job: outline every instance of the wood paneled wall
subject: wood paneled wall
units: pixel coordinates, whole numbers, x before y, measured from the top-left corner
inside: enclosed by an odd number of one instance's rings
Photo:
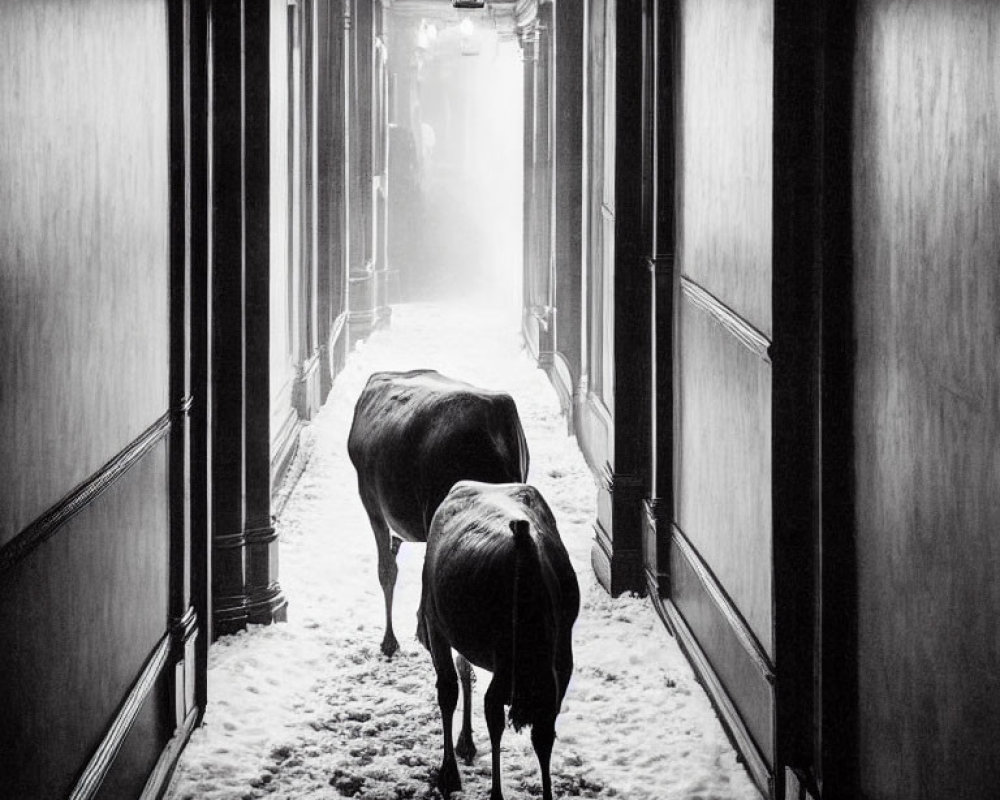
[[[119,753],[127,754],[128,767],[107,784],[121,796],[137,795],[176,725],[168,691],[183,645],[170,628],[172,615],[186,612],[185,564],[171,565],[171,552],[185,545],[184,510],[170,510],[171,488],[182,498],[188,488],[178,478],[184,455],[171,452],[173,430],[183,430],[186,342],[175,333],[187,325],[185,305],[169,295],[171,276],[184,276],[184,252],[170,254],[170,229],[182,226],[168,178],[172,150],[170,110],[168,5],[160,0],[55,0],[0,5],[0,119],[0,569],[4,590],[0,599],[0,709],[0,794],[12,797],[65,797],[76,785],[84,798],[94,796]],[[172,608],[171,593],[185,608]],[[175,395],[169,395],[172,366]]]
[[[854,152],[855,280],[857,371],[855,404],[859,669],[859,773],[861,794],[871,798],[985,797],[995,792],[1000,779],[997,739],[1000,732],[1000,536],[1000,49],[1000,8],[995,3],[934,0],[904,3],[872,0],[859,3]]]
[[[0,10],[0,51],[5,55],[0,81],[0,323],[0,493],[0,544],[5,543],[149,426],[167,407],[168,320],[167,61],[163,2],[126,3],[109,0],[4,4]]]
[[[0,733],[0,782],[7,797],[65,797],[114,720],[119,706],[164,632],[168,611],[167,561],[166,446],[162,441],[111,487],[20,564],[5,574],[0,610],[7,623],[0,628],[0,703],[6,721]],[[140,782],[153,765],[144,763]]]
[[[681,32],[680,211],[679,242],[681,277],[676,521],[703,557],[766,650],[771,651],[770,364],[765,353],[770,324],[771,260],[771,4],[760,0],[682,3]]]
[[[741,314],[751,324],[769,337],[771,330],[771,284],[772,50],[773,4],[759,0],[711,0],[696,3],[685,0],[682,5],[683,144],[682,165],[683,196],[681,225],[684,251],[683,273],[707,289],[725,305]]]

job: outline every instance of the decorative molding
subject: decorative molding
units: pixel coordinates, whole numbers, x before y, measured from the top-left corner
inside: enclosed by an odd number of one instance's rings
[[[270,473],[271,475],[272,495],[281,482],[283,475],[294,458],[298,447],[298,443],[301,426],[298,415],[294,408],[289,407],[284,416],[284,420],[279,428],[278,433],[271,445]]]
[[[573,432],[574,397],[571,371],[564,355],[558,351],[552,352],[541,352],[539,359],[539,366],[545,371],[559,398],[562,412],[566,415],[568,431]]]
[[[148,778],[138,800],[157,800],[164,796],[183,750],[196,726],[198,715],[198,709],[192,709],[174,735],[167,743]]]
[[[673,633],[706,690],[737,750],[741,754],[751,776],[767,797],[773,797],[773,775],[731,699],[680,612],[671,600],[666,600],[662,605],[668,627]]]
[[[539,326],[539,319],[527,308],[522,308],[521,321],[521,334],[523,342],[531,358],[538,362],[541,357],[541,352],[539,346],[540,333]]]
[[[647,594],[654,609],[667,631],[670,635],[676,637],[676,633],[667,610],[667,605],[670,601],[656,591],[657,587],[655,579],[648,570],[646,570],[647,588]]]
[[[708,315],[725,329],[749,350],[766,362],[770,362],[770,340],[742,317],[709,292],[688,277],[682,275],[680,280],[682,296],[688,300],[692,305]]]
[[[267,544],[277,541],[278,536],[274,526],[268,525],[260,527],[247,529],[245,535],[247,543],[256,545]]]
[[[537,20],[539,0],[517,0],[514,10],[514,14],[516,26],[520,31],[524,31],[532,25]]]
[[[643,499],[641,523],[642,527],[643,559],[647,588],[654,598],[669,595],[669,568],[664,568],[666,561],[664,550],[669,554],[669,542],[666,533],[670,531],[670,522],[664,516],[665,512],[659,499]],[[649,563],[651,554],[653,563]]]
[[[539,305],[535,304],[530,306],[529,312],[536,320],[541,330],[548,332],[553,319],[555,310],[552,306],[546,305]]]
[[[635,592],[640,594],[645,590],[644,573],[641,550],[615,548],[612,540],[598,519],[593,526],[595,534],[591,552],[591,564],[599,583],[611,596],[616,597],[627,591]]]
[[[648,271],[656,277],[667,277],[672,276],[676,263],[674,253],[655,256],[647,256],[645,260]]]
[[[774,666],[755,636],[708,566],[683,532],[674,524],[672,528],[672,539],[677,548],[689,563],[696,576],[704,587],[708,595],[723,616],[739,642],[764,679],[773,687],[775,680]]]
[[[315,441],[314,437],[304,437],[300,436],[296,438],[297,444],[290,462],[286,469],[279,475],[280,480],[276,481],[272,487],[272,503],[271,512],[273,521],[279,519],[293,491],[310,460]]]
[[[245,546],[246,542],[246,537],[244,531],[239,531],[235,533],[225,534],[217,533],[213,535],[212,540],[213,549],[224,549],[241,548]]]
[[[320,396],[320,354],[318,348],[298,365],[292,400],[292,404],[302,419],[311,419],[319,409],[321,403]]]
[[[266,586],[258,587],[251,587],[245,598],[244,610],[247,624],[269,624],[287,619],[287,613],[288,601],[284,596],[280,585],[275,581]]]
[[[110,727],[79,778],[68,800],[89,800],[96,795],[143,705],[166,664],[173,644],[174,636],[168,633],[160,641],[149,658],[118,711]]]
[[[72,518],[109,488],[166,436],[175,420],[189,413],[192,405],[190,398],[185,398],[181,403],[164,414],[114,457],[62,499],[30,524],[15,537],[0,548],[0,576],[29,556],[32,552],[56,533]]]

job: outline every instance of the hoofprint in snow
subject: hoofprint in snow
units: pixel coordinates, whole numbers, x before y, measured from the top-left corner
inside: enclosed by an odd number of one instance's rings
[[[380,654],[384,614],[373,536],[359,499],[346,444],[354,404],[370,372],[428,367],[480,386],[510,391],[518,406],[531,452],[529,479],[549,502],[579,577],[583,605],[573,634],[575,669],[558,721],[551,768],[555,797],[760,800],[691,669],[647,601],[630,597],[611,599],[598,585],[589,566],[596,488],[546,377],[522,350],[516,315],[478,308],[406,305],[394,307],[391,328],[376,332],[350,355],[324,407],[304,433],[309,461],[279,517],[280,580],[289,603],[288,621],[221,638],[210,650],[208,711],[181,759],[168,795],[169,800],[241,800],[245,798],[437,798],[436,776],[442,753],[442,734],[431,658],[414,637],[424,545],[406,543],[401,548],[393,619],[402,649],[390,662]],[[506,729],[501,747],[503,787],[508,800],[541,795],[540,776],[528,734]],[[481,704],[490,675],[481,671],[474,689],[473,732],[479,754],[471,767],[460,762],[464,798],[485,798],[490,790],[490,747]]]

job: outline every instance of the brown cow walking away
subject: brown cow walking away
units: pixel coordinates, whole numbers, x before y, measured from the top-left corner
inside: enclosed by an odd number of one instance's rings
[[[480,389],[428,369],[405,372],[377,372],[371,375],[356,404],[347,450],[357,471],[360,496],[374,532],[378,553],[378,572],[385,599],[386,627],[381,649],[390,658],[398,648],[391,617],[393,593],[397,575],[396,555],[401,541],[425,542],[434,512],[456,481],[467,479],[493,483],[525,481],[528,475],[528,448],[514,401],[507,393]]]
[[[483,702],[492,748],[492,800],[502,800],[499,749],[504,727],[504,705],[510,705],[510,719],[515,728],[532,725],[531,737],[542,775],[543,800],[551,800],[550,757],[555,735],[554,725],[573,669],[571,632],[579,610],[580,597],[577,579],[547,503],[535,488],[522,483],[490,484],[467,481],[457,483],[437,510],[430,529],[423,571],[423,593],[418,633],[433,657],[444,732],[444,754],[438,782],[444,798],[461,787],[452,740],[452,720],[458,697],[458,681],[451,659],[451,647],[473,664],[494,673]],[[465,716],[460,741],[472,745],[469,715],[471,688],[463,678]]]

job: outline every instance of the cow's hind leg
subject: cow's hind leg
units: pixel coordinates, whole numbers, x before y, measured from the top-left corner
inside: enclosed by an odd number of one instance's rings
[[[535,722],[532,728],[531,739],[539,764],[542,780],[543,800],[552,800],[550,769],[550,758],[555,736],[554,729],[555,716],[550,718]]]
[[[455,751],[467,764],[471,764],[477,751],[473,741],[471,717],[472,683],[474,679],[472,665],[460,654],[455,657],[455,663],[461,683],[463,702],[463,708],[462,727],[456,744]]]
[[[499,674],[495,674],[485,695],[484,704],[485,716],[490,738],[492,751],[492,783],[490,800],[504,800],[501,785],[500,754],[500,747],[505,725],[504,712],[504,699],[509,692],[507,682],[500,679]]]
[[[393,536],[380,511],[370,503],[364,502],[374,534],[378,555],[378,574],[384,597],[386,623],[384,636],[381,646],[382,653],[391,659],[399,647],[392,625],[392,609],[394,588],[398,572],[396,557],[401,541]]]
[[[458,698],[458,682],[456,672],[451,657],[451,649],[449,643],[432,625],[427,625],[428,645],[437,676],[436,686],[442,721],[444,750],[442,763],[438,778],[438,787],[445,800],[449,797],[450,793],[461,790],[461,781],[456,762],[452,736],[453,717]]]

